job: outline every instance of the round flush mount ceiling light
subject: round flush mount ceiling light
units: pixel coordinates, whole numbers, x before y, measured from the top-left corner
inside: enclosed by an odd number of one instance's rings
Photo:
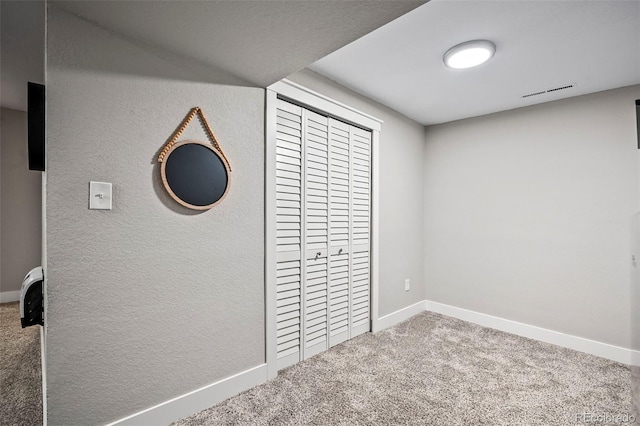
[[[496,48],[494,44],[487,40],[472,40],[457,45],[451,48],[444,54],[443,61],[449,68],[458,69],[464,69],[474,67],[486,62],[492,58],[495,52]]]

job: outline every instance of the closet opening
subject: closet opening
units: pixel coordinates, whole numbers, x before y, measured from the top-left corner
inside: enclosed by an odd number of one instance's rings
[[[278,371],[373,329],[377,319],[377,178],[376,155],[381,121],[295,84],[284,80],[267,89],[266,200],[266,358],[269,378],[274,377]]]

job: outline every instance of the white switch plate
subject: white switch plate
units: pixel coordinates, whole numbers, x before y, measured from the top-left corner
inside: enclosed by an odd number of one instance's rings
[[[410,279],[406,279],[405,282],[405,291],[409,291],[410,289]]]
[[[112,210],[112,184],[105,182],[97,182],[91,181],[89,191],[89,209],[104,210]]]

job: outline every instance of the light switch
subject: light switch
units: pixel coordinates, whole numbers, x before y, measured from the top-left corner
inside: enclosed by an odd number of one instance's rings
[[[98,182],[90,181],[89,202],[89,209],[112,210],[112,184],[105,182]]]

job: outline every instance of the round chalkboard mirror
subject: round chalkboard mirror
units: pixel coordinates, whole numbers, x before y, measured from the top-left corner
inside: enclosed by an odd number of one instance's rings
[[[177,143],[165,154],[161,169],[162,181],[168,193],[179,203],[188,208],[199,210],[209,209],[222,200],[228,191],[230,171],[227,162],[223,159],[223,155],[209,144],[199,141],[189,140]]]

